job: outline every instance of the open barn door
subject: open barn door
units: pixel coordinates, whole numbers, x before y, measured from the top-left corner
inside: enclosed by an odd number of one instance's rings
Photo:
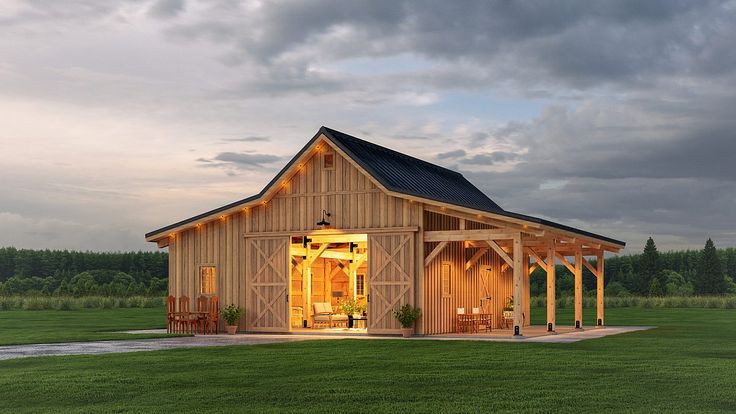
[[[289,330],[288,310],[289,306],[288,296],[289,292],[289,237],[279,237],[277,238],[246,238],[247,252],[246,282],[247,286],[246,309],[246,329],[253,331],[280,332]]]
[[[393,311],[407,303],[414,305],[414,246],[413,233],[398,233],[394,234],[384,234],[368,235],[368,290],[368,333],[400,333],[400,324],[393,318]]]

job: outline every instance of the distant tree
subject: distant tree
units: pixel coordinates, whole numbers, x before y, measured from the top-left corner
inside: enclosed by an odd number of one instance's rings
[[[652,283],[654,279],[659,279],[660,273],[660,258],[654,241],[650,236],[646,243],[643,254],[639,262],[639,271],[638,292],[645,295],[649,293]]]
[[[706,242],[705,246],[701,254],[694,285],[696,294],[719,294],[726,293],[726,283],[722,269],[722,265],[715,247],[713,241],[709,238]]]
[[[665,282],[665,291],[668,296],[688,296],[692,295],[694,290],[692,284],[685,279],[682,275],[674,271],[666,270],[663,273],[663,279]]]
[[[654,277],[652,280],[649,290],[649,296],[657,297],[659,296],[663,296],[664,292],[661,284],[658,277]]]
[[[725,276],[726,293],[732,294],[736,294],[736,284],[732,278],[728,276]]]
[[[609,283],[605,288],[605,295],[612,297],[619,297],[630,296],[631,294],[623,285],[621,282],[615,281]]]

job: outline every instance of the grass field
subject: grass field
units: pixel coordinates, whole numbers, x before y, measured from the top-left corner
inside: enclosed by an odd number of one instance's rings
[[[37,311],[0,311],[0,345],[81,341],[143,338],[150,337],[159,337],[163,335],[134,335],[114,332],[131,329],[142,329],[165,328],[165,310],[161,308],[128,308],[124,309],[87,309],[72,311],[45,310]]]
[[[443,411],[452,412],[526,411],[601,412],[732,412],[736,410],[736,309],[657,309],[621,308],[607,310],[608,323],[623,325],[658,325],[658,329],[569,344],[553,344],[417,341],[396,340],[366,341],[359,340],[317,341],[257,346],[225,347],[89,356],[30,358],[0,362],[0,409],[16,412],[71,411],[130,412],[232,412],[236,411],[371,412]],[[561,310],[557,321],[571,323],[570,309]],[[533,313],[542,318],[542,310]]]

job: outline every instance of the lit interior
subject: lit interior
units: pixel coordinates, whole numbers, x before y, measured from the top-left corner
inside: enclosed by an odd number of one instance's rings
[[[291,259],[290,286],[290,331],[367,333],[368,317],[368,306],[367,299],[368,291],[367,268],[368,251],[366,234],[342,234],[338,235],[316,235],[292,237],[290,249]]]

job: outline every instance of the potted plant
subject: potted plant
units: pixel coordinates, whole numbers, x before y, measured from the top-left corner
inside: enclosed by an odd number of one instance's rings
[[[503,314],[504,318],[513,318],[514,314],[514,301],[513,297],[509,297],[503,309]]]
[[[354,324],[354,314],[357,307],[357,302],[353,299],[349,298],[340,302],[340,306],[342,310],[342,312],[348,316],[348,328],[352,328]]]
[[[416,320],[420,317],[421,313],[420,308],[414,308],[409,304],[404,304],[400,309],[393,312],[394,317],[398,320],[402,327],[401,331],[404,338],[408,338],[411,337],[413,330],[413,326]]]
[[[235,304],[231,304],[223,309],[222,308],[221,314],[227,325],[227,332],[229,335],[233,335],[237,332],[239,320],[241,319],[243,312],[241,308],[234,305]]]

